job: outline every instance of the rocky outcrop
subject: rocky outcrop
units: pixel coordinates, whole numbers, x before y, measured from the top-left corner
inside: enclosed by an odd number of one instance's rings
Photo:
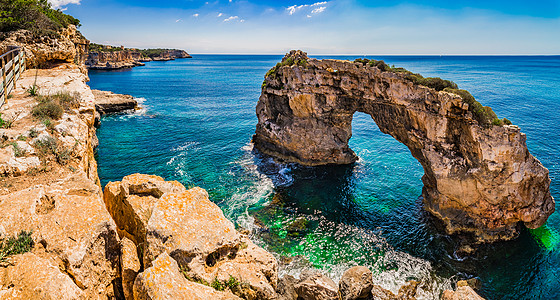
[[[338,300],[338,288],[336,284],[333,280],[326,276],[318,272],[305,271],[300,275],[300,280],[295,286],[295,290],[298,296],[298,299],[309,300]]]
[[[262,93],[256,108],[258,122],[253,142],[257,150],[282,160],[310,166],[330,164],[347,164],[355,162],[357,157],[347,144],[352,134],[351,125],[354,112],[363,112],[371,115],[381,131],[392,136],[407,146],[424,168],[423,187],[424,208],[444,222],[447,233],[472,233],[478,242],[513,239],[518,233],[517,224],[521,222],[531,229],[541,226],[555,209],[549,188],[550,182],[548,171],[527,149],[525,136],[517,126],[487,126],[477,122],[467,104],[457,95],[415,84],[399,73],[382,71],[375,66],[346,61],[309,59],[302,51],[293,51],[286,55],[280,64],[268,73],[263,84]]]
[[[78,31],[74,25],[68,25],[68,27],[63,29],[54,36],[45,35],[37,37],[29,31],[25,30],[3,33],[3,39],[0,43],[0,53],[4,53],[11,46],[19,46],[24,48],[26,59],[26,65],[28,69],[33,68],[46,68],[61,63],[73,63],[80,67],[83,73],[87,72],[83,65],[86,58],[89,41]]]
[[[5,276],[0,276],[0,294],[13,296],[19,299],[103,299],[117,297],[121,249],[116,225],[104,206],[91,141],[95,133],[93,95],[86,84],[87,78],[75,65],[66,65],[55,69],[45,70],[26,70],[19,81],[11,99],[1,108],[2,117],[11,116],[13,122],[10,129],[0,129],[3,138],[2,149],[9,147],[16,149],[13,143],[17,140],[28,146],[19,146],[13,157],[0,157],[0,167],[3,185],[0,191],[0,238],[17,235],[21,231],[30,232],[35,245],[32,252],[10,258],[12,265],[0,270]],[[62,90],[76,94],[79,101],[78,107],[66,110],[60,120],[52,120],[48,127],[32,116],[30,112],[37,102],[25,90],[34,83],[42,94],[52,94]],[[35,157],[40,165],[15,166],[11,163],[17,159]]]
[[[246,299],[274,299],[277,280],[277,263],[272,255],[254,244],[246,237],[237,232],[233,224],[225,218],[219,207],[209,200],[207,192],[199,187],[186,190],[179,182],[168,182],[157,176],[134,174],[124,177],[121,182],[111,182],[105,187],[104,199],[108,210],[113,217],[122,236],[128,236],[142,251],[142,263],[147,271],[162,254],[168,254],[174,259],[187,277],[195,281],[225,285],[232,281],[238,283],[232,291]]]
[[[483,300],[485,299],[481,297],[469,286],[460,286],[454,291],[447,290],[443,292],[441,299],[444,300]]]
[[[116,94],[108,91],[92,90],[93,94],[95,98],[95,108],[101,115],[108,114],[121,113],[125,112],[132,111],[138,108],[138,103],[133,96],[129,95],[121,94]]]
[[[204,300],[208,299],[223,300],[232,300],[241,299],[228,291],[218,291],[214,288],[187,280],[184,275],[180,272],[177,262],[166,253],[162,253],[153,262],[152,266],[139,274],[134,283],[134,299],[151,299],[166,300],[181,299]]]
[[[346,300],[367,299],[371,293],[373,286],[372,272],[368,268],[361,266],[357,266],[349,269],[345,271],[339,283],[339,289],[341,296],[341,300]]]
[[[88,69],[105,70],[114,70],[146,65],[143,62],[156,61],[167,61],[179,58],[192,58],[185,50],[170,49],[168,50],[159,49],[155,55],[147,56],[141,51],[150,51],[148,50],[142,50],[123,48],[122,50],[114,51],[115,50],[107,51],[92,51],[88,53],[85,63]]]
[[[110,70],[114,70],[126,68],[131,68],[137,66],[141,66],[145,65],[140,61],[143,59],[143,54],[136,50],[122,50],[120,51],[105,52],[103,51],[93,52],[89,52],[86,59],[85,64],[88,69]]]

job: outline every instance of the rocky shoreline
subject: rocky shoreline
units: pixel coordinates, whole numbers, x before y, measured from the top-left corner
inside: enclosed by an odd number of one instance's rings
[[[87,68],[93,70],[115,70],[140,66],[145,66],[144,62],[155,61],[166,61],[184,58],[193,58],[186,51],[175,49],[150,49],[146,50],[128,49],[123,47],[119,48],[108,46],[99,46],[89,50],[84,63]],[[148,52],[150,51],[154,52],[147,55],[143,52]]]
[[[0,161],[2,180],[0,203],[0,236],[4,240],[29,231],[33,242],[29,252],[10,256],[0,268],[0,298],[5,299],[107,299],[356,299],[364,295],[372,299],[413,299],[420,284],[411,282],[396,294],[373,285],[371,275],[363,267],[347,271],[338,285],[323,275],[312,271],[304,272],[299,279],[287,276],[278,279],[277,262],[273,255],[256,245],[245,235],[240,233],[209,198],[205,190],[197,187],[188,190],[178,182],[168,182],[157,176],[137,174],[126,176],[122,181],[108,183],[103,192],[100,186],[93,152],[95,136],[95,94],[109,95],[105,92],[92,92],[86,84],[87,78],[77,66],[70,64],[47,70],[26,70],[13,96],[0,112],[3,118],[14,118],[10,128],[1,130],[2,142]],[[38,101],[27,89],[35,84],[40,94],[68,93],[76,96],[80,104],[65,111],[60,118],[46,125],[32,115]],[[42,140],[57,142],[53,152],[43,153]],[[441,296],[447,297],[465,290],[474,295],[470,287],[459,287],[457,292],[448,291]],[[475,297],[453,298],[444,299],[480,299]],[[23,155],[15,149],[26,149]]]

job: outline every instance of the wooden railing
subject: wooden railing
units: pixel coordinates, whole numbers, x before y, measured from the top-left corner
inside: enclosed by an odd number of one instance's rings
[[[17,81],[25,69],[25,57],[23,49],[24,48],[12,46],[9,51],[0,56],[1,62],[0,60],[1,65],[0,76],[2,76],[0,84],[0,108],[7,102],[8,96],[15,87]]]

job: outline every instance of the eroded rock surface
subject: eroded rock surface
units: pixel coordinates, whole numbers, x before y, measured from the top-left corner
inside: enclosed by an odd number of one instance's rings
[[[351,300],[367,298],[371,293],[373,285],[373,280],[372,273],[367,267],[361,266],[357,266],[349,269],[344,273],[339,283],[339,289],[342,300]]]
[[[208,194],[204,189],[194,188],[187,190],[178,182],[166,182],[161,177],[137,174],[124,177],[122,182],[111,182],[105,187],[104,197],[107,208],[115,220],[121,235],[127,236],[143,249],[143,268],[149,268],[162,253],[167,253],[176,260],[185,274],[194,280],[210,283],[216,281],[224,283],[233,278],[240,284],[235,293],[247,299],[273,299],[276,294],[274,290],[277,283],[277,263],[272,255],[254,244],[246,237],[237,232],[234,226],[223,214],[219,207],[208,199]]]
[[[240,298],[227,291],[218,291],[211,287],[187,280],[180,271],[177,262],[166,253],[162,253],[156,260],[154,260],[152,266],[137,276],[134,285],[134,299],[142,300],[147,299],[169,300],[180,299],[205,300],[209,299],[216,300],[234,300]]]
[[[355,162],[357,157],[348,145],[351,134],[352,117],[356,111],[370,114],[381,131],[392,136],[407,146],[424,168],[423,193],[425,209],[443,221],[448,233],[466,232],[474,234],[478,241],[508,240],[515,237],[518,232],[516,225],[521,222],[531,229],[543,225],[555,208],[549,189],[550,181],[547,169],[528,151],[525,136],[517,126],[482,126],[476,121],[467,104],[457,95],[414,84],[397,73],[383,72],[376,67],[347,61],[309,59],[302,51],[291,51],[283,60],[282,65],[267,74],[256,110],[258,122],[253,142],[259,151],[285,161],[311,166],[329,164],[347,164]]]

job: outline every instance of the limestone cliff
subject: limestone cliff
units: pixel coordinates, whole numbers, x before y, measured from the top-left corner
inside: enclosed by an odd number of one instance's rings
[[[531,229],[543,225],[555,208],[549,189],[550,182],[548,171],[527,149],[525,136],[517,126],[495,126],[479,123],[466,102],[458,95],[418,85],[398,73],[382,71],[379,67],[346,61],[309,59],[302,51],[292,51],[284,57],[281,63],[267,74],[256,110],[258,122],[253,142],[259,151],[285,161],[311,166],[329,164],[348,164],[357,161],[357,156],[347,145],[352,133],[351,123],[355,111],[369,114],[384,133],[389,134],[409,148],[412,154],[424,167],[423,190],[424,208],[443,221],[448,233],[468,232],[474,234],[478,241],[508,240],[515,237],[518,231],[517,224],[521,222]]]
[[[5,53],[9,46],[19,46],[23,47],[25,51],[27,68],[43,68],[50,67],[59,63],[73,63],[80,67],[83,72],[87,71],[83,67],[87,54],[89,41],[78,31],[74,25],[70,25],[66,28],[64,28],[53,36],[44,35],[46,36],[37,37],[28,30],[20,30],[12,32],[3,33],[3,39],[0,43],[0,53]]]
[[[89,52],[85,63],[88,69],[97,69],[114,70],[119,69],[145,65],[140,60],[144,57],[140,52],[133,50],[121,50],[123,51],[106,52],[102,51],[96,52]]]
[[[144,66],[143,62],[154,61],[164,61],[173,60],[179,58],[192,58],[185,50],[169,49],[149,49],[143,50],[99,45],[95,44],[89,52],[85,63],[89,69],[94,69],[113,70],[125,68],[131,68],[137,66]]]

